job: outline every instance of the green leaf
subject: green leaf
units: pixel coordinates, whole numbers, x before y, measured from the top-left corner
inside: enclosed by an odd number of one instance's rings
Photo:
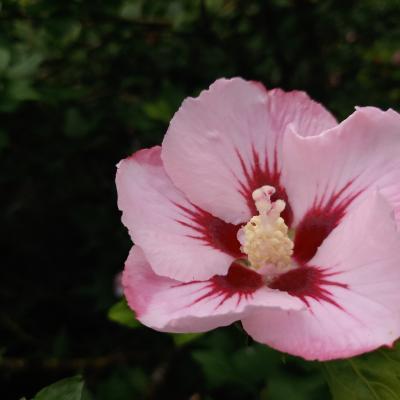
[[[74,376],[76,377],[67,378],[59,381],[51,385],[46,387],[36,394],[33,400],[83,400],[84,392],[84,383],[81,376]]]
[[[321,392],[325,388],[323,377],[319,374],[314,374],[310,373],[304,376],[302,376],[291,374],[285,374],[281,373],[269,379],[269,380],[266,390],[266,399],[271,400],[279,400],[283,399],[288,400],[299,400],[322,399],[328,399],[325,395],[325,391]],[[352,400],[350,397],[346,400]]]
[[[324,371],[334,400],[400,400],[400,346],[398,345],[393,349],[381,349],[369,354],[351,359],[324,363]]]
[[[263,345],[255,344],[251,346],[247,346],[237,350],[236,352],[232,354],[231,361],[242,380],[251,385],[255,385],[259,382],[265,379],[266,376],[276,372],[276,370],[281,363],[281,359],[280,354]]]
[[[110,309],[108,313],[108,318],[113,321],[131,328],[136,328],[141,326],[140,322],[135,318],[133,311],[129,308],[125,299],[124,299],[119,302],[113,305]]]
[[[159,99],[152,102],[145,103],[143,106],[144,113],[150,118],[161,122],[168,123],[174,111],[171,108],[171,104],[167,100],[163,99]]]
[[[14,80],[9,82],[8,90],[8,94],[10,98],[16,101],[36,100],[40,98],[39,94],[32,86],[32,82],[26,79],[20,79]]]
[[[67,136],[72,137],[82,137],[87,135],[90,131],[92,129],[93,121],[84,117],[82,113],[76,108],[69,108],[66,112],[65,116],[64,131]]]
[[[183,346],[195,340],[204,334],[202,333],[190,333],[186,334],[172,334],[173,339],[176,346],[179,347]]]
[[[36,53],[35,54],[27,55],[27,54],[19,60],[19,62],[11,66],[8,70],[8,77],[11,79],[17,79],[26,78],[34,75],[39,66],[43,60],[43,55]]]
[[[119,13],[122,18],[134,20],[142,17],[142,6],[143,6],[142,2],[135,0],[137,1],[126,1],[123,3]]]
[[[2,72],[8,67],[10,60],[11,56],[9,50],[3,47],[0,47],[0,72]]]
[[[200,365],[206,378],[207,383],[213,388],[234,382],[238,379],[236,372],[228,356],[218,349],[212,351],[208,350],[199,350],[192,353],[193,357]]]

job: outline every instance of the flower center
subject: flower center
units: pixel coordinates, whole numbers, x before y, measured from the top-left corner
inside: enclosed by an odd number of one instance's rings
[[[259,215],[253,216],[247,224],[238,231],[238,239],[241,244],[241,251],[248,255],[248,260],[252,267],[258,269],[272,264],[275,270],[277,269],[281,272],[286,271],[291,263],[291,257],[294,245],[291,239],[290,240],[288,227],[280,215],[285,208],[286,203],[282,200],[277,200],[271,203],[271,196],[275,193],[275,189],[270,186],[264,186],[255,190],[252,195],[254,201]]]

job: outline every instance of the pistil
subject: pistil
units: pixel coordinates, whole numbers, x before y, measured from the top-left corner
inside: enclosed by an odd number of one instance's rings
[[[248,223],[238,231],[238,238],[241,244],[241,251],[248,256],[248,260],[251,266],[256,269],[273,265],[277,272],[283,272],[290,268],[291,262],[291,256],[293,252],[293,242],[289,237],[289,230],[283,219],[280,215],[285,208],[285,202],[279,199],[273,202],[271,200],[271,196],[275,193],[275,189],[270,186],[263,186],[253,192],[252,196],[259,214],[252,217]]]

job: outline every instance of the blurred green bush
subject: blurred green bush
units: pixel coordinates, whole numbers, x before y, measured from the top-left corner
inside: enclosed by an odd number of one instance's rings
[[[32,397],[40,388],[60,378],[82,372],[95,399],[123,400],[132,398],[217,399],[325,399],[328,393],[320,375],[310,366],[291,358],[284,362],[275,352],[247,343],[247,337],[234,327],[212,333],[181,346],[168,336],[140,328],[131,331],[108,320],[107,311],[116,300],[113,291],[114,276],[121,269],[130,245],[128,235],[119,220],[114,185],[115,162],[139,148],[159,144],[170,119],[184,97],[195,94],[219,77],[237,75],[264,82],[266,86],[305,90],[313,97],[322,102],[340,118],[347,116],[356,104],[398,108],[400,97],[400,37],[398,0],[365,1],[293,0],[250,1],[230,0],[73,0],[66,2],[50,0],[0,1],[0,94],[1,224],[5,233],[1,242],[2,266],[0,274],[0,345],[3,357],[0,363],[2,398]]]

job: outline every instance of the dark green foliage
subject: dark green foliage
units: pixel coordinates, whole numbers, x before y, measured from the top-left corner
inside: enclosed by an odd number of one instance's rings
[[[227,336],[223,330],[217,330],[206,337],[201,341],[207,345],[199,350],[193,350],[193,357],[201,366],[206,379],[206,387],[215,394],[215,398],[244,399],[252,399],[279,400],[283,399],[294,400],[310,400],[327,399],[329,395],[322,376],[314,365],[291,357],[286,357],[262,345],[256,344],[243,343],[244,336],[239,334]],[[229,396],[224,397],[228,392]]]
[[[340,119],[348,115],[356,104],[398,108],[400,98],[400,33],[398,0],[365,1],[297,0],[248,1],[232,0],[69,0],[5,0],[0,2],[0,94],[1,224],[3,233],[1,242],[0,299],[1,399],[32,398],[40,388],[60,379],[82,373],[95,399],[114,400],[171,398],[176,399],[328,399],[327,390],[314,366],[292,358],[282,359],[280,355],[261,346],[246,343],[248,338],[234,327],[197,337],[165,335],[140,327],[129,329],[107,319],[108,310],[117,300],[113,288],[114,277],[121,270],[131,244],[117,209],[114,183],[115,163],[138,148],[159,144],[173,114],[184,97],[196,94],[218,77],[240,75],[246,78],[263,81],[267,86],[306,90],[311,96],[324,103]],[[121,307],[112,312],[114,321],[121,317]],[[342,364],[332,364],[340,374]]]
[[[325,374],[333,396],[333,400],[345,400],[349,399],[360,400],[400,400],[400,346],[398,345],[393,349],[382,349],[370,354],[348,360],[330,362],[324,364]]]
[[[79,376],[76,377],[64,379],[53,384],[41,390],[35,396],[32,400],[81,400],[88,399],[88,397],[84,395],[84,384],[81,377]]]
[[[123,299],[111,307],[108,313],[108,318],[113,321],[126,326],[130,328],[135,328],[141,326],[139,322],[135,318],[133,311],[128,307],[127,302]]]

